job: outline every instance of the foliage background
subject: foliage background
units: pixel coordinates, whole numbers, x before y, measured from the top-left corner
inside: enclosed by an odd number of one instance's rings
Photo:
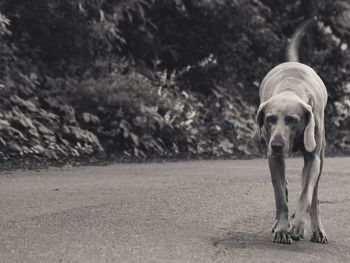
[[[285,48],[295,28],[306,19],[317,15],[317,21],[302,40],[301,61],[315,68],[327,86],[330,98],[327,110],[327,126],[328,154],[348,154],[350,150],[350,83],[349,79],[350,5],[346,0],[299,1],[285,0],[105,0],[0,0],[0,160],[5,161],[23,159],[64,162],[73,158],[108,157],[145,159],[161,157],[197,158],[202,157],[245,157],[254,156],[259,153],[251,139],[254,128],[254,117],[258,101],[258,86],[263,77],[273,66],[285,61]]]

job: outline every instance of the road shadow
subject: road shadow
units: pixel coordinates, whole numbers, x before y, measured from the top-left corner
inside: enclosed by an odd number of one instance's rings
[[[212,245],[220,249],[230,250],[231,249],[245,249],[245,248],[249,249],[253,248],[258,249],[262,249],[267,250],[265,249],[277,250],[275,249],[290,251],[296,251],[302,253],[306,253],[310,250],[306,247],[297,245],[301,242],[295,242],[291,245],[276,244],[272,242],[272,234],[267,231],[265,232],[259,232],[257,233],[251,232],[233,231],[229,231],[224,238],[218,239],[212,239]]]
[[[272,242],[272,235],[269,231],[263,232],[254,232],[232,231],[227,232],[225,237],[212,239],[212,245],[218,249],[221,253],[225,254],[231,250],[242,249],[258,250],[262,250],[266,251],[271,250],[271,252],[276,250],[281,251],[295,253],[310,255],[312,254],[317,255],[323,255],[334,256],[339,259],[349,259],[348,255],[349,247],[343,244],[334,241],[327,244],[319,244],[311,242],[308,235],[305,240],[300,241],[293,241],[293,243],[289,245],[287,244],[278,244]]]

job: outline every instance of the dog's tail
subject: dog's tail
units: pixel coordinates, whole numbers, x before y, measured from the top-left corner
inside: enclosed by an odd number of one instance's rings
[[[317,18],[315,17],[307,20],[298,27],[292,36],[287,48],[287,61],[292,62],[298,62],[299,60],[299,48],[302,37],[304,36],[307,29],[311,24],[317,20]]]

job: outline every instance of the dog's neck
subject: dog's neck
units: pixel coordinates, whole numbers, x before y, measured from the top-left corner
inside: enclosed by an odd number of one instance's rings
[[[293,77],[289,77],[284,79],[277,85],[273,95],[284,94],[288,95],[288,97],[297,97],[302,100],[304,101],[308,101],[308,95],[307,91],[308,87],[307,88],[308,84],[300,80]]]

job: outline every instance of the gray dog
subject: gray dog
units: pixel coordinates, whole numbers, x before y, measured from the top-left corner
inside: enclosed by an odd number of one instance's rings
[[[256,118],[258,126],[256,138],[266,145],[269,166],[275,195],[276,211],[276,221],[273,227],[273,241],[277,243],[291,244],[292,240],[299,240],[304,239],[305,223],[309,215],[311,220],[312,236],[311,241],[321,243],[327,243],[327,238],[319,214],[318,185],[322,169],[326,143],[325,139],[324,112],[327,101],[327,91],[325,85],[312,68],[298,62],[298,47],[305,30],[312,21],[309,20],[296,30],[288,49],[288,62],[280,64],[271,70],[262,81],[259,92],[260,104]],[[301,151],[304,158],[304,166],[302,172],[302,192],[295,212],[289,219],[287,182],[285,176],[285,158],[289,153],[295,151]]]

